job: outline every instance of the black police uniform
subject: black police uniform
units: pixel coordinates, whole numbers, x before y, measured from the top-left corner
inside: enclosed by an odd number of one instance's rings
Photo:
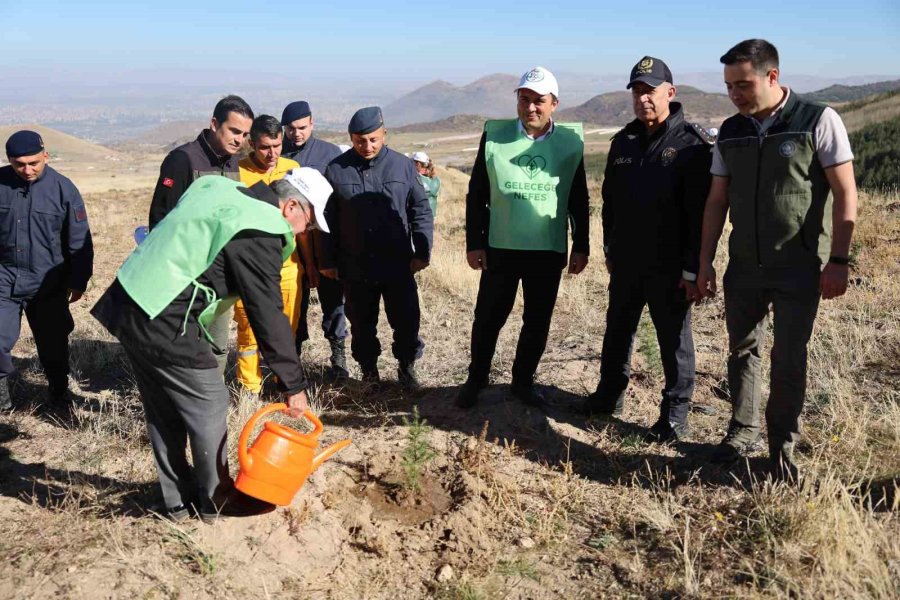
[[[39,357],[54,396],[64,393],[68,386],[68,337],[75,326],[68,306],[68,289],[84,292],[92,275],[93,245],[84,203],[75,185],[48,165],[36,181],[29,183],[18,176],[10,165],[0,168],[0,378],[4,379],[14,371],[11,352],[20,334],[21,316],[24,312],[31,328]]]
[[[367,161],[351,148],[333,161],[326,167],[325,176],[334,189],[325,212],[332,234],[322,236],[325,249],[321,269],[336,268],[345,291],[346,308],[352,331],[351,353],[367,373],[374,372],[381,349],[377,336],[379,301],[383,296],[386,315],[394,331],[392,351],[403,368],[422,356],[425,344],[419,337],[420,313],[416,282],[410,270],[410,262],[415,257],[428,262],[432,248],[433,216],[424,190],[419,182],[412,161],[384,145],[377,156]]]
[[[589,399],[589,407],[600,412],[617,413],[621,410],[630,374],[630,361],[634,337],[644,305],[648,305],[656,330],[666,380],[661,408],[661,422],[684,424],[696,378],[689,304],[679,284],[683,276],[694,277],[697,273],[703,210],[710,185],[711,145],[714,139],[699,126],[685,121],[681,105],[674,101],[670,106],[670,115],[656,131],[649,135],[645,125],[636,118],[613,137],[602,187],[602,218],[604,245],[611,268],[608,306],[601,361],[601,375],[597,390]]]
[[[345,339],[347,334],[344,303],[343,288],[340,282],[326,277],[320,277],[317,292],[321,309],[323,314],[322,327],[325,337],[331,342]],[[314,168],[324,175],[327,165],[341,154],[339,147],[334,144],[312,137],[299,148],[289,140],[284,141],[285,150],[283,155],[298,162],[303,167]],[[308,280],[304,275],[300,319],[296,337],[296,346],[299,354],[301,344],[309,338],[307,319],[310,291]],[[321,253],[321,242],[317,232],[313,232],[314,248]]]

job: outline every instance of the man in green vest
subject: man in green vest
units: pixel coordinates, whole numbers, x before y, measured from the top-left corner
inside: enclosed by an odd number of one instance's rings
[[[482,271],[471,338],[471,358],[467,380],[459,392],[457,405],[471,409],[477,402],[479,391],[488,384],[490,368],[499,333],[511,312],[521,280],[524,296],[523,322],[512,370],[511,394],[528,405],[542,405],[544,397],[534,388],[534,376],[545,347],[563,268],[568,264],[568,273],[581,273],[588,263],[588,195],[583,158],[583,131],[580,123],[554,123],[552,115],[559,105],[557,81],[551,72],[541,67],[535,67],[524,74],[516,90],[518,119],[487,121],[477,154],[468,190],[466,217],[467,261],[471,268]],[[571,223],[573,240],[571,255],[567,256],[567,232]]]
[[[218,371],[209,325],[241,298],[262,352],[293,417],[308,409],[305,380],[296,354],[290,325],[282,310],[280,275],[283,261],[295,250],[295,235],[315,226],[327,228],[322,211],[332,189],[317,171],[306,169],[292,172],[270,185],[260,182],[249,188],[222,176],[203,176],[190,185],[177,205],[151,232],[119,269],[115,280],[90,312],[121,342],[130,360],[143,403],[163,497],[159,511],[178,521],[188,517],[192,506],[205,521],[221,515],[251,515],[272,508],[235,491],[228,471],[226,432],[229,393]],[[187,463],[185,444],[190,443],[194,468]]]
[[[721,57],[728,95],[740,113],[723,122],[713,154],[711,187],[704,214],[698,285],[701,295],[712,296],[716,291],[715,252],[728,212],[733,227],[729,241],[729,262],[724,278],[725,312],[729,341],[728,377],[733,409],[728,431],[713,457],[717,462],[734,462],[760,443],[760,353],[770,306],[774,316],[770,392],[765,414],[772,474],[779,479],[796,480],[797,472],[793,451],[799,436],[799,419],[805,398],[807,349],[820,299],[840,297],[847,289],[850,242],[856,217],[857,196],[849,140],[841,119],[833,109],[807,101],[779,83],[778,51],[766,40],[752,39],[737,44]]]

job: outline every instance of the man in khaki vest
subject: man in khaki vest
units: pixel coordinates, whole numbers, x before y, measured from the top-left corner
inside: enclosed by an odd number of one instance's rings
[[[849,138],[835,110],[803,99],[779,82],[778,53],[774,46],[765,40],[751,39],[737,44],[721,57],[728,95],[740,113],[723,122],[713,154],[711,188],[705,208],[698,278],[699,293],[709,297],[716,293],[715,251],[729,210],[733,228],[729,241],[729,264],[724,276],[725,312],[729,341],[728,377],[733,409],[728,431],[714,454],[715,461],[728,463],[738,460],[760,443],[760,350],[771,305],[775,337],[772,348],[770,393],[765,415],[772,472],[776,478],[794,480],[798,474],[792,450],[799,437],[799,419],[805,398],[807,351],[820,298],[831,299],[846,293],[850,244],[856,216],[857,197]]]
[[[524,73],[516,90],[518,120],[487,121],[478,151],[468,189],[466,217],[467,261],[472,269],[482,271],[471,338],[471,358],[467,380],[459,392],[457,403],[461,408],[473,408],[477,402],[479,391],[488,384],[491,364],[499,333],[510,313],[521,281],[524,295],[523,323],[512,369],[511,394],[527,405],[541,405],[544,399],[534,386],[534,376],[545,347],[563,268],[567,265],[569,274],[580,274],[587,265],[589,250],[588,225],[589,220],[588,195],[583,158],[583,133],[580,124],[556,124],[551,117],[559,105],[558,85],[552,73],[540,66]],[[573,237],[571,255],[567,256],[567,234],[570,223]]]

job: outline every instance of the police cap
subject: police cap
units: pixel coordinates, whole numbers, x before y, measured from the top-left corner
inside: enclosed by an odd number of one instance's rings
[[[34,155],[44,151],[44,144],[40,135],[33,131],[25,130],[21,130],[10,136],[6,143],[6,155],[10,158],[15,158]]]
[[[637,82],[643,82],[655,88],[664,82],[673,83],[673,77],[669,68],[662,60],[648,56],[644,56],[631,70],[630,80],[625,89],[630,89]]]
[[[381,108],[377,106],[361,108],[354,114],[349,123],[348,130],[350,134],[368,134],[378,129],[383,126],[383,118]]]
[[[311,110],[307,101],[295,101],[287,105],[283,111],[281,119],[282,126],[286,126],[296,120],[311,116]]]

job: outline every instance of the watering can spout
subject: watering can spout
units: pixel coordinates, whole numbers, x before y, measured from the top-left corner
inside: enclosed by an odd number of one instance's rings
[[[352,440],[346,439],[333,444],[314,457],[311,471],[315,471],[317,469],[327,460],[350,444]]]

